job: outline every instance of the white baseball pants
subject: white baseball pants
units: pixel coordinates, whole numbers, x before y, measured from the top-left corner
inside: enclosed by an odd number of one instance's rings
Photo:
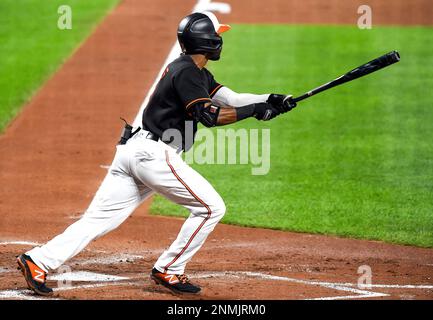
[[[225,206],[223,200],[206,179],[184,162],[174,149],[160,141],[156,142],[146,138],[147,131],[141,130],[124,145],[117,146],[117,151],[108,174],[82,218],[70,226],[61,234],[57,236],[43,246],[34,248],[27,253],[39,267],[48,272],[56,269],[81,251],[93,240],[115,229],[154,191],[164,196],[170,200],[187,208],[191,213],[184,223],[176,239],[167,250],[163,252],[154,267],[160,271],[172,274],[183,274],[186,264],[201,247],[208,236],[225,213]]]

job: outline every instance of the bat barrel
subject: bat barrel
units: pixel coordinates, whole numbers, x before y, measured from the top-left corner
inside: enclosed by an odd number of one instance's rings
[[[400,61],[400,56],[398,52],[396,51],[392,51],[378,58],[382,67],[390,65]]]
[[[387,56],[390,62],[390,64],[395,63],[399,61],[400,61],[400,56],[398,52],[397,51],[393,51],[389,53],[384,56]]]
[[[369,62],[362,65],[337,78],[314,89],[298,97],[292,97],[291,101],[296,103],[303,100],[308,98],[318,93],[329,89],[342,84],[364,76],[400,61],[400,56],[398,52],[394,50]]]

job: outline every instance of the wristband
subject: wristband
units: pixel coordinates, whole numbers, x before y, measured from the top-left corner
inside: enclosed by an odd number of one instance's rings
[[[235,108],[237,119],[237,121],[239,121],[249,117],[253,116],[255,109],[255,104],[251,104],[244,106]]]

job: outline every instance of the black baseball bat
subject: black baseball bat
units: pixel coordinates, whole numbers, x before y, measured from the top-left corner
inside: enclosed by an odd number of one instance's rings
[[[291,97],[289,100],[296,103],[300,101],[310,97],[316,94],[342,84],[364,76],[400,61],[400,56],[397,51],[393,51],[360,66],[337,78],[331,81],[311,90],[304,94],[298,97]]]

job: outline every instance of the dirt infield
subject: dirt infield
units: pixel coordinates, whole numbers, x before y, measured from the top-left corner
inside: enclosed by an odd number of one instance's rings
[[[0,299],[32,299],[22,277],[15,269],[15,256],[39,243],[43,243],[62,231],[83,213],[106,173],[106,166],[111,163],[121,126],[119,116],[133,119],[175,40],[175,31],[180,17],[190,12],[196,1],[179,1],[125,0],[117,7],[59,71],[50,79],[0,138]],[[202,249],[188,266],[188,274],[205,289],[198,299],[328,299],[354,298],[389,299],[433,299],[433,250],[375,242],[223,225],[218,225]],[[63,299],[173,299],[179,298],[150,283],[148,274],[156,258],[175,239],[183,219],[147,216],[147,202],[118,229],[93,243],[82,253],[70,261],[72,286],[59,288],[55,297]],[[325,5],[320,1],[287,1],[269,0],[263,9],[259,0],[245,1],[231,1],[233,13],[222,19],[226,22],[318,23],[356,23],[356,8],[359,1],[344,1],[344,6],[335,4],[343,1],[330,1]],[[374,21],[386,24],[432,24],[428,1],[393,1],[393,7],[384,6],[388,1],[373,0]],[[358,288],[358,268],[363,265],[371,266],[373,286],[369,288]],[[61,275],[53,274],[50,282],[54,286]],[[354,22],[346,13],[353,10]]]
[[[429,0],[413,0],[409,1],[399,0],[395,1],[377,0],[304,0],[275,0],[267,1],[265,6],[262,0],[234,0],[229,1],[232,6],[232,13],[229,18],[230,22],[255,23],[259,22],[266,23],[288,23],[293,24],[297,23],[306,24],[345,24],[356,25],[359,16],[358,9],[361,5],[368,5],[372,11],[372,25],[433,25],[433,3]]]

